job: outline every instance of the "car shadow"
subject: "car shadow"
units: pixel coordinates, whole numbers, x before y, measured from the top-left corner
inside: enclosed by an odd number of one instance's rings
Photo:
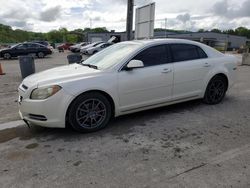
[[[75,131],[71,128],[62,129],[58,128],[47,128],[36,126],[32,126],[29,128],[26,126],[22,126],[14,128],[4,130],[0,131],[0,143],[6,142],[15,138],[19,138],[21,140],[26,140],[35,139],[39,142],[58,140],[60,139],[66,142],[71,142],[79,140],[98,137],[113,136],[122,136],[133,132],[133,128],[139,126],[148,126],[144,123],[159,118],[163,115],[170,115],[174,113],[183,113],[186,111],[191,111],[199,106],[204,104],[199,100],[194,100],[192,101],[186,102],[159,108],[148,110],[119,117],[112,120],[106,128],[101,130],[97,132],[89,133],[85,133],[83,134]]]

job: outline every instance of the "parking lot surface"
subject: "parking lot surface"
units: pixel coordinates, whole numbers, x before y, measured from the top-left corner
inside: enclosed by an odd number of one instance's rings
[[[14,121],[19,120],[17,113],[17,88],[21,81],[18,60],[0,61],[6,74],[0,77],[0,165],[0,187],[110,187],[143,187],[147,188],[152,187],[190,187],[194,188],[199,187],[205,188],[210,187],[241,187],[246,188],[250,187],[250,75],[250,66],[238,66],[238,83],[228,92],[224,101],[217,105],[206,105],[197,100],[142,112],[117,118],[111,122],[107,128],[98,132],[89,134],[80,134],[68,129],[50,129],[32,126],[29,130],[21,121],[19,126],[10,128],[1,128],[1,125],[7,127]],[[55,53],[51,57],[36,60],[36,67],[38,71],[61,65],[67,64],[66,53]]]

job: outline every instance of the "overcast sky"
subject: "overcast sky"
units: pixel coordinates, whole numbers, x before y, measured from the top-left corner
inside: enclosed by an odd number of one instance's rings
[[[58,29],[61,27],[65,27],[70,30],[78,28],[93,27],[106,27],[110,30],[123,31],[125,30],[125,25],[127,0],[0,0],[0,23],[6,24],[16,28],[34,31],[45,32],[54,29]],[[226,29],[235,28],[239,26],[244,26],[250,28],[250,0],[211,0],[207,1],[203,0],[155,0],[156,4],[156,17],[155,28],[165,28],[164,18],[167,18],[167,28],[172,29],[183,29],[195,31],[201,28],[209,30],[213,28]],[[135,0],[135,8],[144,5],[149,2],[153,2],[150,0]]]

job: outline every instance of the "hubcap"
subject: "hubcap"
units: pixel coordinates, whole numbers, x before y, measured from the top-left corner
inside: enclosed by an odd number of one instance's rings
[[[98,99],[90,99],[86,100],[79,105],[76,111],[76,119],[79,125],[83,127],[83,128],[92,129],[97,127],[101,125],[105,119],[106,115],[106,107],[103,102]]]
[[[222,96],[223,97],[225,90],[224,82],[221,80],[215,80],[217,81],[213,81],[209,89],[209,97],[212,102],[216,102],[220,100],[221,100]]]

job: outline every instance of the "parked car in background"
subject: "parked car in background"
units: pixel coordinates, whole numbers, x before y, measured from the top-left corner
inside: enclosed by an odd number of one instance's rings
[[[64,43],[58,46],[57,47],[58,50],[60,51],[69,50],[70,46],[75,45],[72,43]]]
[[[80,52],[80,48],[89,44],[88,42],[84,42],[80,43],[70,46],[69,50],[74,53],[76,52]]]
[[[13,57],[17,57],[21,55],[26,55],[30,54],[35,55],[39,58],[43,58],[47,55],[52,54],[52,50],[45,46],[37,43],[33,43],[25,42],[27,43],[22,43],[12,46],[12,47],[0,50],[0,57],[4,58],[5,59],[10,59]]]
[[[46,46],[46,47],[50,45],[49,42],[45,41],[31,41],[32,43],[36,43]]]
[[[98,41],[100,42],[95,42],[90,44],[83,47],[81,47],[80,51],[82,54],[86,54],[87,51],[86,50],[91,47],[94,47],[102,43],[105,43],[102,41]]]
[[[211,105],[220,103],[228,90],[235,83],[237,72],[237,59],[232,56],[223,54],[212,48],[201,43],[187,40],[175,39],[164,39],[162,40],[152,40],[128,41],[115,44],[109,47],[80,63],[59,67],[32,75],[23,80],[19,88],[19,102],[20,116],[27,123],[48,127],[53,127],[62,128],[66,127],[66,123],[77,131],[86,132],[91,132],[99,130],[107,126],[111,118],[140,111],[173,104],[196,99],[201,99],[206,103]]]
[[[113,44],[111,43],[101,43],[97,45],[89,48],[87,49],[86,50],[86,54],[91,55],[96,53],[102,50],[111,45]]]

